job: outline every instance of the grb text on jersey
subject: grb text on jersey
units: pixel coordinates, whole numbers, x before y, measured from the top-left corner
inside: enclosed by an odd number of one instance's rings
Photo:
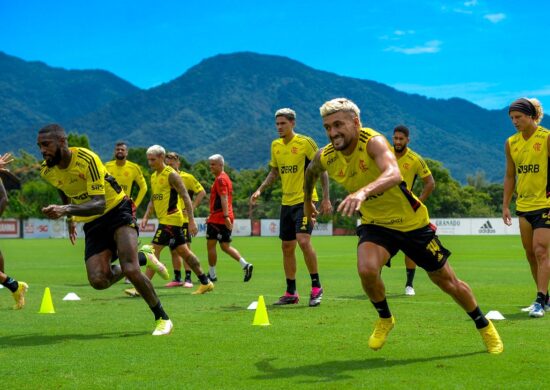
[[[539,171],[539,164],[523,164],[525,165],[521,165],[517,166],[517,172],[518,174],[529,173],[538,173]]]
[[[284,165],[280,167],[280,172],[281,174],[292,173],[296,173],[298,170],[298,166],[296,165],[286,166]]]

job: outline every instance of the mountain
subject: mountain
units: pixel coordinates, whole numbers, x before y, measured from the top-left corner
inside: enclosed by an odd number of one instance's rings
[[[98,110],[108,103],[127,96],[140,90],[138,88],[107,71],[99,70],[68,70],[51,67],[41,62],[28,62],[0,52],[0,127],[2,131],[2,140],[4,148],[15,151],[23,147],[31,153],[35,148],[36,132],[43,125],[54,122],[64,123]]]
[[[320,146],[328,143],[317,108],[325,101],[340,96],[350,97],[360,106],[363,125],[373,128],[389,136],[396,124],[406,124],[411,130],[411,147],[425,157],[442,161],[456,179],[464,181],[467,176],[483,170],[490,181],[501,181],[504,168],[503,144],[506,138],[515,131],[508,118],[506,110],[486,110],[462,99],[433,99],[401,92],[377,82],[346,77],[314,69],[284,57],[245,52],[215,56],[204,60],[176,79],[149,90],[128,89],[126,95],[103,100],[104,104],[96,109],[81,110],[79,114],[57,119],[67,130],[89,135],[92,148],[110,160],[115,140],[125,139],[134,147],[160,144],[170,150],[176,150],[192,161],[204,159],[215,153],[221,153],[233,168],[255,168],[269,161],[271,140],[277,136],[273,115],[278,108],[291,106],[297,113],[297,131],[312,136]],[[12,150],[27,144],[22,140],[13,140],[7,144]],[[70,104],[74,105],[86,100],[88,93],[79,93]],[[106,91],[106,80],[95,82],[95,88]],[[46,111],[29,110],[28,114],[38,120],[38,114]],[[49,112],[65,102],[52,102]],[[91,76],[85,70],[77,80]],[[12,126],[12,132],[20,130]],[[34,146],[34,133],[31,142]]]

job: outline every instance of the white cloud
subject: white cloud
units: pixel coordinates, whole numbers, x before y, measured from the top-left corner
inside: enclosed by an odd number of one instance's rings
[[[411,35],[415,33],[415,31],[413,30],[405,30],[407,31],[401,30],[395,30],[394,33],[394,35],[399,36]]]
[[[468,7],[475,6],[479,3],[478,2],[477,0],[472,0],[464,2],[464,6]]]
[[[418,46],[407,48],[392,46],[385,49],[384,51],[387,51],[401,53],[409,55],[419,54],[436,53],[440,51],[440,47],[443,42],[436,40],[431,41],[427,42],[422,46]]]
[[[497,13],[495,14],[487,14],[483,16],[484,18],[488,20],[492,23],[497,23],[505,19],[506,17],[507,16],[503,13]]]

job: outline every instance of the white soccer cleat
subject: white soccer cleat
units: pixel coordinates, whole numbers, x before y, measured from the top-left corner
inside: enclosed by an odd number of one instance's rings
[[[411,286],[406,286],[405,291],[405,295],[409,296],[413,296],[415,295],[415,291],[413,287]]]
[[[156,325],[152,335],[155,336],[169,335],[172,331],[173,329],[173,325],[172,321],[168,319],[168,320],[159,319],[156,321]]]

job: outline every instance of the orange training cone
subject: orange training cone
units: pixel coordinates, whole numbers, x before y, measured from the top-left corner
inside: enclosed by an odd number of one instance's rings
[[[271,325],[269,321],[266,307],[263,296],[261,294],[258,299],[257,307],[255,313],[254,319],[252,325],[266,326]]]
[[[46,287],[45,290],[40,308],[39,313],[44,314],[46,314],[55,313],[51,296],[51,293],[49,287]]]

